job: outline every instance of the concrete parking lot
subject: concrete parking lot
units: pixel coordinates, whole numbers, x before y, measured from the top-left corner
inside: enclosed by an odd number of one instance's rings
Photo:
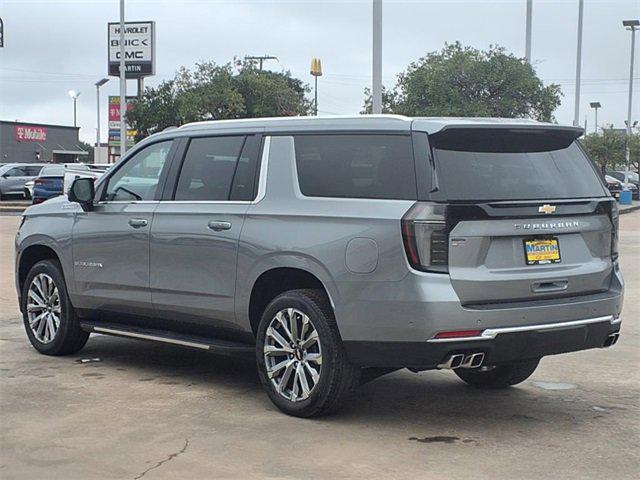
[[[481,392],[466,386],[451,372],[436,371],[413,374],[402,370],[364,386],[352,404],[335,416],[314,420],[293,419],[278,412],[261,389],[253,363],[175,347],[94,335],[82,352],[70,357],[48,357],[37,354],[27,341],[16,302],[13,275],[13,240],[19,216],[0,216],[0,479],[123,479],[226,478],[313,479],[361,478],[408,479],[635,479],[640,478],[640,268],[640,211],[621,216],[621,257],[627,288],[622,338],[615,347],[546,358],[533,376],[523,384],[507,391]]]

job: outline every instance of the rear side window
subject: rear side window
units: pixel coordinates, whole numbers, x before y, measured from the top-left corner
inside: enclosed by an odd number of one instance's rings
[[[195,138],[190,141],[184,160],[179,177],[174,200],[210,201],[219,201],[228,200],[239,157],[245,140],[245,136],[231,136],[227,137],[217,137]]]
[[[361,134],[343,135],[339,134],[333,135],[295,135],[295,150],[299,184],[301,191],[305,196],[328,197],[386,199],[402,199],[413,200],[417,199],[415,174],[410,135]]]
[[[430,140],[436,162],[437,178],[440,193],[446,200],[479,201],[562,199],[605,196],[606,192],[592,163],[574,140],[574,132],[522,131],[479,129],[452,129],[430,136]]]

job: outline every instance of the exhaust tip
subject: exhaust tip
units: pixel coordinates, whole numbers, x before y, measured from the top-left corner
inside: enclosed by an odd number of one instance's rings
[[[616,344],[620,336],[620,332],[615,332],[615,333],[608,335],[603,345],[603,348],[606,348],[612,346]]]
[[[482,364],[484,360],[484,353],[480,352],[476,353],[470,354],[466,356],[464,361],[461,366],[463,368],[471,369],[475,368],[479,368]]]
[[[436,367],[439,369],[455,369],[461,367],[465,359],[465,354],[454,354],[445,358],[444,362],[443,362]]]

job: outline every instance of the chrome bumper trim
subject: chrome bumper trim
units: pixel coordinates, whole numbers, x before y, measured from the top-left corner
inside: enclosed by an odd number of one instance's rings
[[[491,340],[496,338],[498,335],[506,333],[514,333],[532,331],[543,331],[567,328],[608,321],[612,325],[616,325],[621,323],[621,316],[608,315],[604,316],[591,318],[572,321],[544,324],[493,328],[489,328],[484,330],[481,335],[472,337],[446,338],[439,339],[437,338],[432,338],[426,341],[432,343],[464,342],[469,341]]]

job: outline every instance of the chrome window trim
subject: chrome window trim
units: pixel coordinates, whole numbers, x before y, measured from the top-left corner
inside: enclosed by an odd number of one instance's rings
[[[508,333],[513,333],[543,330],[552,330],[585,325],[608,321],[613,325],[621,323],[621,317],[612,315],[598,317],[564,322],[535,325],[530,325],[507,327],[489,328],[484,330],[481,335],[472,337],[444,338],[432,338],[426,341],[429,343],[440,343],[491,340],[495,339],[498,335]]]
[[[121,204],[157,204],[161,202],[158,200],[144,200],[122,201],[124,200],[116,201],[109,201],[101,200],[103,201],[94,202],[94,205],[98,205]]]
[[[264,136],[263,147],[261,158],[260,167],[258,189],[256,197],[253,201],[249,202],[251,204],[256,204],[265,198],[266,194],[267,177],[269,156],[270,150],[271,136]]]

